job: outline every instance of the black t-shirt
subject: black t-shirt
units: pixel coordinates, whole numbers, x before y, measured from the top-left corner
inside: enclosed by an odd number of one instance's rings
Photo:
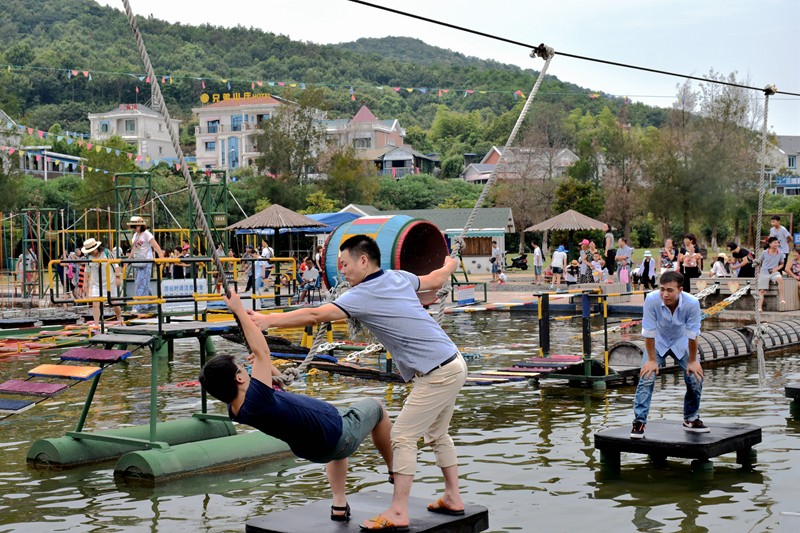
[[[737,277],[741,277],[746,278],[755,276],[755,269],[752,263],[754,257],[752,253],[746,249],[740,247],[738,252],[732,252],[731,255],[734,259],[739,260],[746,258],[748,259],[748,263],[740,267]]]

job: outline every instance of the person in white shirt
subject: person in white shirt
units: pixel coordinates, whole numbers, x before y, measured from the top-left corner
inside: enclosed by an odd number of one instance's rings
[[[558,249],[553,253],[553,257],[551,263],[551,268],[553,277],[553,281],[550,288],[557,288],[561,282],[561,278],[567,263],[567,254],[563,245],[559,245]]]
[[[300,290],[300,295],[298,300],[298,304],[303,304],[309,292],[315,288],[319,274],[318,270],[314,264],[313,260],[307,257],[305,260],[306,269],[302,273],[302,282],[299,288]]]
[[[164,253],[152,233],[148,231],[146,222],[141,216],[131,216],[128,226],[133,229],[134,233],[131,239],[131,249],[127,257],[142,260],[152,260],[155,252],[159,258],[164,258]],[[153,265],[150,261],[141,263],[133,263],[136,296],[148,296],[152,295],[150,283]],[[145,305],[134,305],[132,310],[136,313],[142,313],[156,307],[150,303]]]
[[[713,264],[710,273],[710,277],[732,277],[730,266],[727,261],[727,255],[724,253],[720,253],[717,260]]]
[[[771,226],[769,236],[778,238],[778,248],[781,254],[783,254],[783,265],[779,270],[779,272],[784,272],[788,262],[790,249],[793,245],[793,240],[790,233],[780,222],[780,216],[776,215],[773,215],[770,220]]]
[[[492,282],[498,282],[498,274],[500,269],[502,257],[502,251],[500,250],[496,241],[492,241],[491,260],[490,258],[492,277]]]
[[[543,283],[543,257],[541,248],[537,244],[536,242],[531,242],[531,246],[533,249],[534,284],[539,284]]]

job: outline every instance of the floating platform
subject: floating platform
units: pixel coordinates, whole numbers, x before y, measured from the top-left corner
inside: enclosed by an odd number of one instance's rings
[[[245,531],[249,533],[290,533],[359,532],[361,523],[377,515],[388,508],[392,498],[391,494],[370,491],[348,495],[352,516],[350,522],[337,522],[330,520],[330,507],[331,503],[329,499],[314,502],[304,506],[273,513],[246,521]],[[427,532],[470,533],[483,531],[489,528],[488,509],[482,506],[465,504],[465,514],[460,516],[450,516],[429,512],[426,507],[430,500],[413,497],[409,499],[409,533]]]
[[[794,384],[789,384],[785,386],[785,397],[792,399],[796,402],[800,402],[800,383],[796,383]]]
[[[595,448],[600,451],[601,462],[611,471],[619,471],[621,463],[621,452],[647,454],[655,463],[664,463],[668,457],[676,457],[693,459],[692,468],[710,469],[709,459],[731,452],[736,452],[738,463],[748,467],[755,461],[755,451],[751,448],[762,441],[761,427],[745,424],[732,424],[710,423],[710,433],[696,433],[684,431],[681,421],[649,421],[646,426],[644,439],[630,439],[631,426],[608,429],[595,434]]]

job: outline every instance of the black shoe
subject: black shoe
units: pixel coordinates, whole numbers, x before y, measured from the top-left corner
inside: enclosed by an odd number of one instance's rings
[[[348,502],[345,507],[337,506],[331,506],[331,512],[330,519],[334,521],[342,522],[349,521],[351,517],[351,512],[350,507]],[[336,511],[344,514],[334,514],[335,510]]]
[[[683,429],[688,432],[699,433],[709,433],[710,429],[699,419],[690,422],[685,420],[684,419],[683,425]]]
[[[640,422],[633,422],[632,429],[630,435],[630,439],[644,439],[645,424]]]

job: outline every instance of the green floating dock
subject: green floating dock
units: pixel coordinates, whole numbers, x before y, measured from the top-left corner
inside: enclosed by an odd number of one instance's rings
[[[228,470],[271,460],[293,454],[286,443],[255,430],[254,432],[182,444],[163,449],[154,449],[127,453],[120,458],[114,470],[115,479],[132,483],[154,484],[182,477],[204,473]]]
[[[116,459],[129,452],[136,451],[149,446],[150,426],[137,426],[105,431],[73,433],[63,437],[41,439],[33,443],[27,453],[27,462],[32,466],[39,468],[68,468]],[[233,424],[226,418],[195,417],[160,423],[156,427],[156,442],[171,446],[196,441],[215,440],[237,434]]]

